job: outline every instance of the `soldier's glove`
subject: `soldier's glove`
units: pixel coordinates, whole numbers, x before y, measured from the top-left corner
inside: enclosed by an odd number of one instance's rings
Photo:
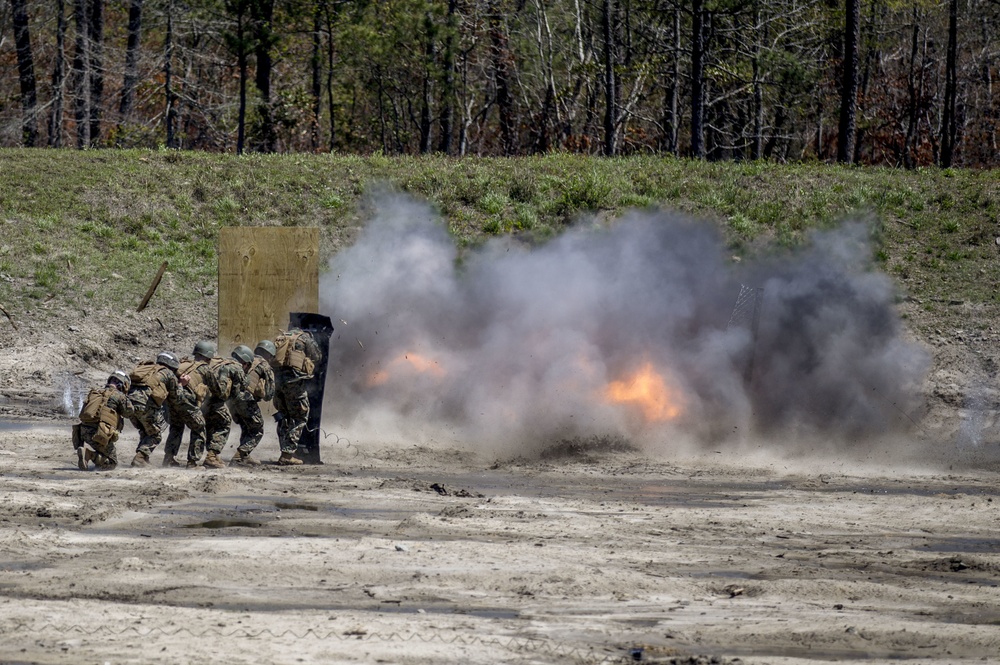
[[[284,417],[282,413],[278,412],[276,412],[273,417],[276,423],[280,423],[283,421]]]

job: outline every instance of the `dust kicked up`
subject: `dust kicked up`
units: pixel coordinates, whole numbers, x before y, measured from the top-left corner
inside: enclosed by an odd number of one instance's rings
[[[922,405],[919,390],[929,362],[924,351],[906,339],[893,305],[894,283],[873,268],[867,228],[857,223],[814,235],[803,248],[765,259],[734,262],[715,226],[666,212],[632,212],[610,224],[582,224],[543,245],[529,248],[503,237],[461,257],[442,220],[425,204],[401,196],[385,198],[354,246],[337,253],[321,283],[321,307],[334,321],[325,414],[334,430],[373,432],[384,438],[403,436],[410,442],[448,435],[519,453],[557,439],[613,435],[636,441],[712,442],[715,446],[757,434],[800,435],[819,433],[849,441],[913,426],[911,415]],[[762,289],[757,311],[758,325],[732,325],[734,306],[744,284]]]

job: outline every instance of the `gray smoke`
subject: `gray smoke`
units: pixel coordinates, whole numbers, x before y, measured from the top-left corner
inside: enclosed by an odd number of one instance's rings
[[[325,415],[339,427],[391,428],[414,439],[440,432],[516,450],[569,437],[620,435],[633,440],[663,440],[665,435],[716,443],[751,432],[838,435],[846,440],[912,425],[906,414],[920,405],[918,390],[928,365],[924,352],[906,340],[893,307],[892,281],[872,269],[866,228],[858,223],[815,236],[805,249],[769,260],[734,262],[715,227],[666,212],[633,212],[610,224],[581,224],[540,247],[529,248],[509,239],[497,239],[461,258],[442,221],[425,205],[399,196],[384,200],[356,243],[334,257],[320,287],[324,313],[334,319]],[[756,336],[749,321],[730,325],[742,284],[763,288]],[[642,398],[644,386],[654,397]]]

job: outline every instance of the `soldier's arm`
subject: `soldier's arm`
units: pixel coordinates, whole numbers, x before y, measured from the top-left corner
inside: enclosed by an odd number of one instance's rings
[[[270,367],[271,366],[262,366],[257,369],[261,374],[261,380],[265,382],[264,396],[263,401],[269,401],[274,398],[275,386],[274,374]]]
[[[311,334],[307,334],[302,337],[305,347],[305,352],[307,355],[314,363],[319,364],[322,358],[322,353],[317,343]]]

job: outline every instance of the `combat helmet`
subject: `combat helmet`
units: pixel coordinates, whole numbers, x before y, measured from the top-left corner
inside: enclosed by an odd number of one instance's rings
[[[161,351],[156,358],[156,363],[167,367],[176,371],[179,367],[179,360],[174,354],[167,351]]]
[[[273,342],[265,338],[258,343],[255,349],[255,353],[262,355],[262,351],[271,357],[275,356],[277,352],[276,348]]]
[[[231,356],[238,361],[245,364],[253,363],[254,357],[253,351],[246,345],[239,345],[231,352]]]
[[[127,392],[130,388],[131,384],[131,379],[125,372],[116,368],[108,378],[107,383],[109,384],[114,381],[118,383],[120,388],[123,392]]]
[[[217,348],[215,343],[209,340],[200,340],[195,346],[193,350],[193,356],[199,356],[210,359],[216,356]]]

